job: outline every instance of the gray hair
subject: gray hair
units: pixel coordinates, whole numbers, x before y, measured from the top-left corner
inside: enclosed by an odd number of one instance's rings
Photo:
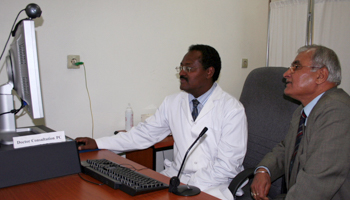
[[[339,60],[336,54],[333,50],[323,46],[319,45],[309,45],[299,48],[298,53],[300,53],[304,52],[308,50],[314,50],[314,53],[312,59],[313,65],[314,67],[319,69],[320,68],[325,67],[328,69],[329,75],[327,81],[337,83],[335,84],[340,85],[342,77],[341,74],[341,68]]]

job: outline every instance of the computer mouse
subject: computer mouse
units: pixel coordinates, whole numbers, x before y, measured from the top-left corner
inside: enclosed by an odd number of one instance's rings
[[[77,143],[77,147],[82,146],[86,145],[85,144],[85,142],[75,142]]]

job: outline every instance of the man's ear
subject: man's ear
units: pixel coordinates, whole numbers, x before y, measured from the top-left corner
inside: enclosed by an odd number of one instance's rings
[[[320,68],[317,72],[317,77],[316,82],[317,84],[321,84],[327,81],[329,73],[328,69],[325,67]]]
[[[208,79],[212,78],[215,72],[215,68],[214,67],[211,67],[207,68],[206,72],[207,70],[207,77]]]

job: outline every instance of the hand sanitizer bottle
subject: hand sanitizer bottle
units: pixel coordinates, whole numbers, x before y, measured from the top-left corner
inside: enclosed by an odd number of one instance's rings
[[[133,111],[130,105],[130,103],[129,103],[127,108],[125,112],[125,130],[128,131],[133,127]]]

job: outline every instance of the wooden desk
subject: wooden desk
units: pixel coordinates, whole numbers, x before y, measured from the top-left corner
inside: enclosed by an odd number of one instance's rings
[[[78,174],[71,175],[25,184],[0,189],[0,198],[8,200],[17,199],[36,200],[40,199],[51,200],[51,199],[58,200],[92,200],[101,199],[105,200],[114,199],[157,199],[162,200],[173,199],[185,199],[202,200],[217,199],[217,198],[202,192],[198,195],[191,197],[182,197],[169,193],[167,189],[145,194],[135,196],[131,196],[119,190],[115,190],[106,185],[99,186],[87,182],[81,179]],[[81,161],[89,159],[99,159],[104,158],[120,164],[129,164],[139,170],[139,172],[151,177],[152,177],[165,183],[169,183],[169,178],[143,166],[122,157],[107,150],[96,151],[81,153],[80,156]],[[84,174],[81,174],[84,178],[94,182],[100,182]]]
[[[161,151],[174,148],[173,147],[174,141],[172,135],[170,135],[163,139],[162,141],[147,149],[129,152],[126,152],[126,158],[142,165],[154,170],[156,170],[156,153],[157,151]]]

